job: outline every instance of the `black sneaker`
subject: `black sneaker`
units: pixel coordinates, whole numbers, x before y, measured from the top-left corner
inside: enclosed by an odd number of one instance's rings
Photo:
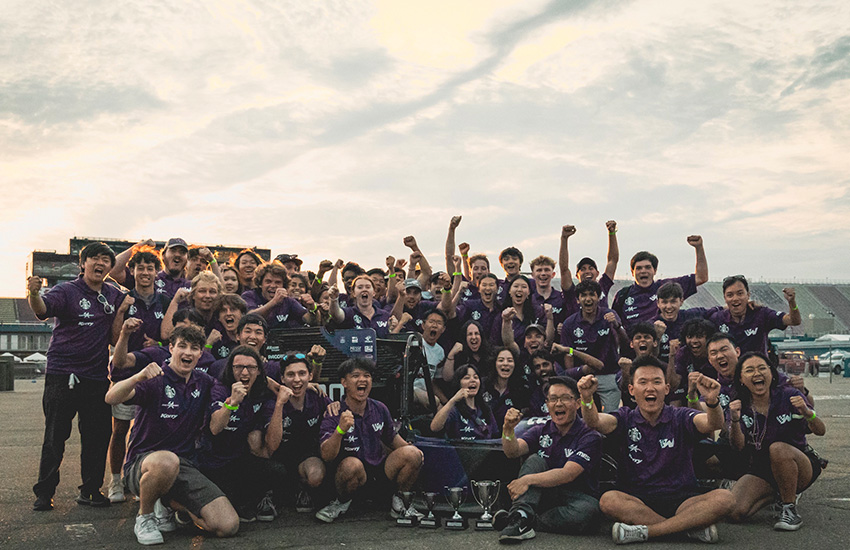
[[[508,511],[503,509],[500,509],[494,513],[493,518],[491,522],[495,531],[500,531],[505,528],[508,524],[510,519],[510,515]]]
[[[94,507],[107,507],[111,504],[108,498],[99,491],[100,490],[90,493],[81,491],[80,495],[75,499],[78,504]]]
[[[511,515],[509,524],[501,530],[499,541],[502,543],[511,544],[530,539],[535,538],[536,534],[532,527],[529,519],[517,513]]]
[[[303,513],[307,513],[311,512],[313,508],[313,504],[310,495],[306,490],[302,489],[298,494],[295,505],[297,512]]]
[[[33,511],[50,511],[54,509],[53,498],[48,496],[37,496],[37,497],[33,505]]]

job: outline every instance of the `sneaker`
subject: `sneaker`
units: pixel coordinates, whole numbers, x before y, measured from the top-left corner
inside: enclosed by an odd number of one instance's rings
[[[75,499],[78,504],[94,507],[108,507],[110,504],[110,500],[99,491],[100,490],[91,493],[85,492],[82,489],[80,495]]]
[[[174,513],[174,520],[176,524],[182,527],[189,526],[194,524],[193,520],[188,511],[184,510],[179,510]]]
[[[802,525],[802,517],[797,513],[795,504],[783,504],[779,520],[774,524],[774,530],[793,531],[798,530]]]
[[[48,496],[37,496],[37,497],[33,505],[33,511],[50,511],[54,509],[53,498]]]
[[[406,510],[402,499],[397,493],[392,496],[390,516],[395,519],[403,516]]]
[[[327,523],[331,523],[342,514],[348,511],[352,500],[350,500],[343,503],[336,499],[335,499],[316,513],[315,517],[318,519]]]
[[[123,488],[123,485],[119,477],[117,482],[111,483],[108,494],[108,498],[111,503],[120,503],[125,502],[126,499]]]
[[[706,543],[715,543],[719,541],[719,537],[716,525],[713,524],[705,528],[695,529],[687,532],[688,538]]]
[[[313,508],[313,504],[310,495],[307,491],[302,489],[298,494],[296,501],[295,507],[297,512],[304,513],[311,512]]]
[[[534,538],[536,534],[532,527],[528,518],[517,513],[510,516],[510,520],[507,526],[501,529],[499,541],[502,543],[517,543],[521,541]]]
[[[175,520],[175,513],[171,508],[164,505],[159,498],[154,503],[154,516],[157,528],[161,532],[172,532],[176,531],[177,527]]]
[[[507,510],[501,509],[493,514],[492,524],[495,531],[502,531],[509,524],[510,520],[510,514]]]
[[[270,522],[274,520],[277,515],[276,509],[273,503],[271,493],[267,493],[259,503],[256,510],[256,519],[263,522]]]
[[[648,527],[644,525],[630,525],[619,522],[615,522],[612,527],[612,539],[617,544],[625,544],[639,542],[644,542],[648,540]]]
[[[252,506],[243,506],[245,505],[236,507],[237,514],[239,518],[240,523],[252,523],[257,521],[257,508]]]
[[[160,531],[157,527],[157,521],[153,512],[149,514],[141,515],[136,517],[134,532],[140,544],[145,545],[164,544],[164,539]]]

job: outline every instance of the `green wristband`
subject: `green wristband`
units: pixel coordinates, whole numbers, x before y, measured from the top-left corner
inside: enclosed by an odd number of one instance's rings
[[[336,427],[336,431],[341,435],[344,435],[346,432],[344,430],[343,431],[339,425]]]
[[[454,276],[462,276],[462,273],[460,272],[455,272],[451,275]]]
[[[592,408],[592,407],[594,403],[593,399],[591,398],[590,402],[584,402],[580,397],[580,402],[582,406],[588,409]]]
[[[699,402],[699,398],[696,398],[692,399],[689,394],[687,397],[687,401],[690,403],[697,403]]]
[[[225,408],[231,411],[238,411],[239,407],[239,405],[231,405],[225,402],[224,401],[223,405]]]
[[[812,411],[812,415],[806,419],[808,423],[816,419],[816,413],[813,409]]]
[[[502,437],[503,439],[507,441],[511,441],[515,440],[515,437],[508,436],[503,434]]]
[[[205,344],[205,348],[207,349],[211,349],[214,347],[210,344]]]

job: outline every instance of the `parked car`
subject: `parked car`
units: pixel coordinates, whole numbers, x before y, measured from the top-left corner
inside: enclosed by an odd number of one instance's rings
[[[845,363],[850,354],[847,350],[840,349],[836,349],[819,355],[815,356],[820,365],[820,371],[825,372],[831,372],[836,375],[839,375],[843,373]]]
[[[779,362],[779,369],[790,375],[801,375],[805,373],[813,374],[818,372],[818,361],[808,357],[803,351],[783,351],[778,354]]]

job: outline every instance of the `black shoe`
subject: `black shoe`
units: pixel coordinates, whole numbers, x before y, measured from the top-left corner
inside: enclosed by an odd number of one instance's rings
[[[111,504],[108,498],[99,491],[100,490],[90,493],[81,491],[80,495],[75,499],[78,504],[83,505],[87,505],[93,507],[107,507]]]
[[[495,531],[500,531],[504,529],[509,523],[510,515],[508,511],[503,509],[500,509],[493,514],[492,524]]]
[[[519,543],[520,541],[535,538],[536,534],[531,526],[531,520],[516,513],[511,515],[509,524],[501,530],[499,542],[508,544],[515,543]]]
[[[54,509],[53,498],[48,496],[37,496],[37,497],[33,505],[33,511],[50,511]]]

